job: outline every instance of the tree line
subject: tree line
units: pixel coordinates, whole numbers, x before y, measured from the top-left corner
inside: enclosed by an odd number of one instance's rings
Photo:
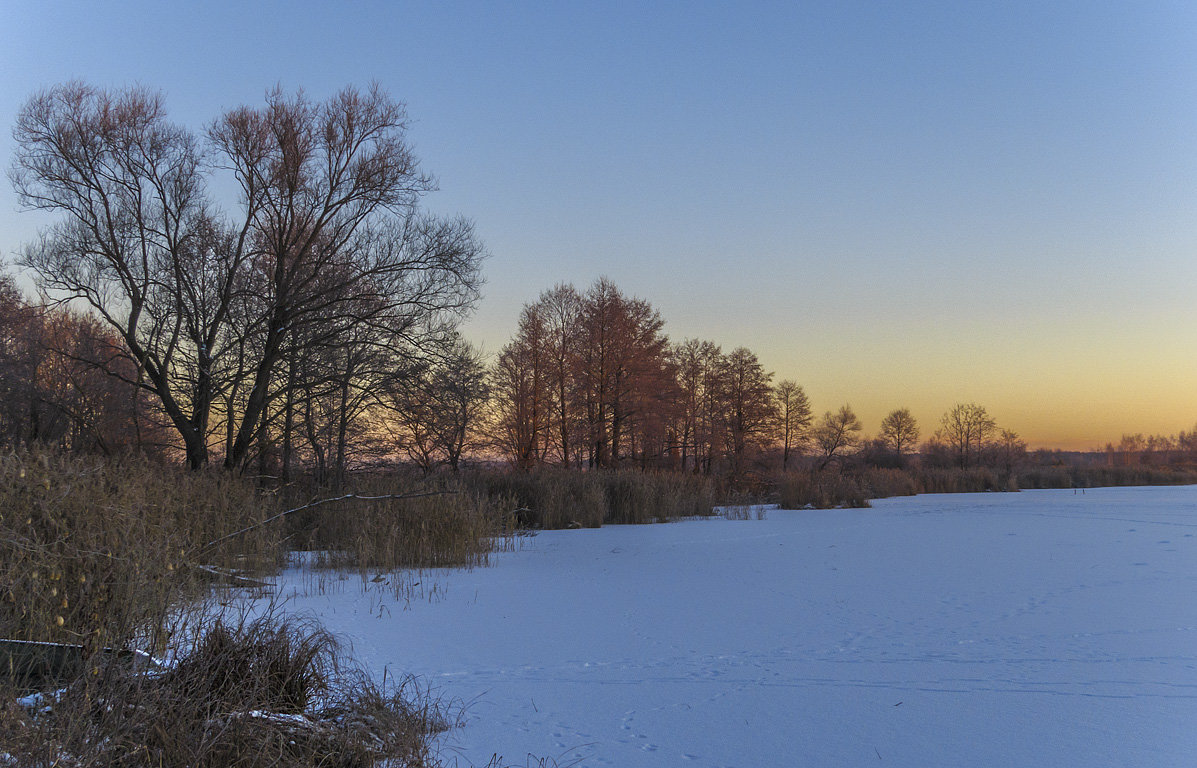
[[[36,282],[38,300],[25,300],[10,277],[0,276],[0,441],[53,443],[69,449],[109,452],[131,449],[177,455],[195,469],[216,459],[229,469],[340,485],[353,467],[401,457],[428,473],[472,460],[504,460],[521,469],[547,465],[578,469],[632,467],[724,476],[738,482],[771,468],[824,470],[850,460],[900,467],[918,450],[922,461],[947,466],[1012,465],[1026,453],[1026,444],[973,403],[955,405],[921,446],[919,424],[905,407],[890,412],[871,441],[848,404],[817,417],[801,384],[775,378],[746,346],[726,351],[709,340],[668,338],[661,315],[647,300],[627,295],[605,277],[585,289],[559,284],[522,308],[514,337],[490,361],[457,330],[480,296],[483,247],[468,219],[427,214],[421,202],[435,186],[406,141],[406,109],[379,88],[346,88],[323,102],[273,89],[261,105],[228,109],[198,133],[169,121],[161,94],[141,87],[110,91],[73,81],[35,94],[17,115],[11,179],[22,206],[57,216],[16,258]],[[1126,437],[1110,456],[1151,456],[1197,449],[1197,441],[1182,433],[1180,439]],[[215,188],[236,190],[232,204],[216,200]]]
[[[253,457],[261,473],[306,473],[323,482],[337,482],[351,466],[401,456],[428,474],[443,466],[457,471],[463,460],[504,460],[521,469],[550,465],[576,469],[630,467],[712,474],[742,482],[750,474],[797,468],[823,470],[850,460],[878,466],[903,466],[919,448],[920,426],[907,408],[896,409],[884,418],[875,439],[864,439],[861,421],[847,404],[816,419],[803,387],[788,379],[775,383],[755,354],[743,346],[726,352],[713,342],[694,339],[672,342],[664,335],[661,315],[645,300],[628,297],[609,280],[600,279],[584,292],[560,284],[523,308],[515,336],[489,364],[479,350],[452,331],[419,361],[351,343],[339,351],[350,365],[339,367],[329,348],[289,349],[285,370],[288,378],[256,433]],[[136,362],[118,336],[93,314],[23,300],[9,276],[0,277],[0,381],[4,396],[0,414],[0,435],[7,443],[50,442],[71,450],[170,452],[182,443],[149,388],[137,386]],[[923,462],[963,468],[1017,459],[1026,449],[1013,432],[997,429],[983,407],[965,403],[945,413],[939,430],[921,446]],[[218,424],[208,432],[208,450],[228,450],[230,431]]]

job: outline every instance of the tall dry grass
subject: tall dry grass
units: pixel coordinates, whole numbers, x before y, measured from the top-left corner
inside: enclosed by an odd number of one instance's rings
[[[636,470],[600,470],[581,472],[548,467],[543,467],[527,471],[481,471],[470,475],[469,483],[500,505],[507,505],[514,509],[516,523],[524,528],[553,529],[576,527],[599,527],[605,524],[635,524],[672,521],[687,517],[711,515],[716,501],[715,491],[710,478],[686,473],[648,472]]]
[[[166,615],[182,596],[204,592],[212,574],[196,566],[239,567],[250,561],[275,558],[280,547],[279,533],[267,527],[253,527],[274,511],[273,500],[263,497],[249,484],[217,470],[197,473],[164,467],[135,457],[108,459],[63,455],[46,450],[0,453],[0,635],[15,639],[77,643],[94,650],[106,645],[155,645]],[[226,532],[249,527],[250,532],[198,554],[205,544]]]
[[[286,491],[266,492],[223,471],[187,472],[136,458],[100,459],[29,450],[0,455],[0,637],[60,643],[73,654],[62,692],[30,709],[15,705],[16,687],[33,681],[0,672],[0,752],[20,766],[272,766],[365,768],[384,762],[397,768],[428,768],[439,765],[433,735],[448,726],[448,709],[410,680],[378,684],[345,663],[345,652],[320,629],[277,616],[232,626],[212,622],[212,575],[248,567],[273,568],[283,559],[283,550],[302,544],[324,548],[329,565],[377,569],[481,565],[495,547],[509,545],[515,526],[514,503],[452,478],[417,482],[400,477],[357,478],[356,496],[418,495],[410,499],[346,499],[287,514]],[[108,651],[131,647],[174,650],[179,661],[166,672],[146,675],[144,657]],[[308,490],[298,505],[325,498],[318,490]]]
[[[967,469],[953,468],[931,468],[918,470],[914,475],[920,493],[959,493],[1015,491],[1019,490],[1017,478],[1010,475],[1002,475],[989,468],[980,467]]]
[[[382,764],[399,768],[429,768],[437,764],[434,736],[452,725],[455,711],[408,679],[376,684],[349,661],[344,649],[320,627],[292,617],[270,616],[230,624],[209,616],[192,645],[167,669],[148,675],[115,662],[99,666],[54,695],[26,708],[13,705],[11,696],[0,697],[0,764],[34,767],[111,768],[366,768]]]
[[[905,469],[864,467],[847,470],[833,469],[820,472],[814,471],[793,472],[783,476],[778,483],[781,507],[793,509],[806,508],[868,507],[871,499],[927,493],[955,493],[1018,490],[1018,482],[1013,476],[1002,476],[987,468],[953,469]]]
[[[293,545],[319,552],[316,565],[369,570],[390,570],[408,568],[474,567],[487,565],[490,552],[509,548],[517,526],[514,507],[504,499],[490,497],[454,476],[414,482],[401,476],[374,475],[357,478],[352,492],[358,497],[314,508],[309,513],[287,517],[287,537]],[[387,498],[406,495],[410,498]]]
[[[855,477],[836,471],[812,472],[788,473],[779,484],[779,501],[782,508],[791,509],[816,508],[815,509],[868,507],[870,495],[867,490]]]

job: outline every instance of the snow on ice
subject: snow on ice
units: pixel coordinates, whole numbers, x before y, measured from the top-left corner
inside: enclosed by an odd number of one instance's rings
[[[355,576],[315,591],[313,577],[289,570],[281,580],[288,610],[315,614],[379,675],[415,673],[445,696],[469,702],[464,724],[443,738],[443,752],[461,766],[485,765],[495,751],[509,764],[524,765],[530,755],[586,766],[1076,766],[1172,766],[1193,764],[1197,745],[1197,486],[926,496],[876,501],[872,510],[770,511],[764,520],[694,520],[673,524],[543,532],[481,570],[425,573],[414,600]]]

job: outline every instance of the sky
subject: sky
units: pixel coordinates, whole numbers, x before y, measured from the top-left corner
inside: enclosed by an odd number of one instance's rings
[[[871,434],[891,409],[909,406],[928,436],[953,403],[975,402],[1035,447],[1090,449],[1135,432],[1172,434],[1197,423],[1197,9],[1192,2],[601,2],[106,3],[5,0],[0,10],[0,161],[12,165],[11,127],[24,101],[41,89],[75,78],[110,89],[142,84],[163,91],[172,119],[198,131],[228,108],[259,103],[275,84],[323,99],[345,86],[377,82],[408,106],[411,144],[440,187],[425,200],[429,210],[471,218],[488,250],[484,296],[463,330],[493,354],[511,337],[521,306],[561,281],[583,289],[602,275],[658,308],[673,340],[696,337],[754,350],[768,370],[804,385],[818,414],[851,403]],[[20,210],[10,185],[0,181],[0,257],[8,260],[51,219]]]

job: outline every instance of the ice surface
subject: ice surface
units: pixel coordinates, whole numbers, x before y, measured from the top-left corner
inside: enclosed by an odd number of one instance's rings
[[[592,766],[1166,766],[1193,765],[1197,754],[1197,486],[925,496],[877,501],[865,510],[770,511],[765,520],[712,520],[541,533],[485,569],[424,574],[416,599],[398,597],[382,583],[363,583],[355,577],[320,595],[294,570],[279,580],[284,588],[307,585],[287,609],[315,613],[379,674],[416,673],[445,695],[471,701],[465,725],[446,737],[444,750],[462,765],[484,765],[496,751],[510,764],[524,765],[529,754]]]

